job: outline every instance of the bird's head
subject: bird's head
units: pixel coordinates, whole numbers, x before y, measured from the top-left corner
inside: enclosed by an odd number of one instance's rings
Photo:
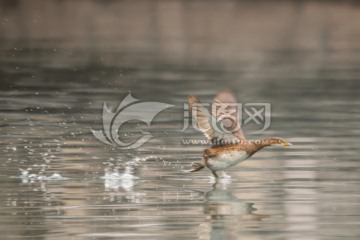
[[[275,137],[274,138],[270,138],[266,140],[268,145],[279,145],[287,147],[288,146],[292,146],[292,144],[288,142],[283,139]]]

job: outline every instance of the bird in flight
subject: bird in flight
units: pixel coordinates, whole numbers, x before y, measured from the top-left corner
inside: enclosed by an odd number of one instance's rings
[[[188,103],[197,123],[199,129],[203,132],[207,139],[214,145],[204,150],[202,159],[200,162],[192,164],[192,169],[188,172],[195,172],[207,167],[211,171],[215,178],[219,178],[217,172],[225,170],[249,158],[263,148],[272,145],[291,146],[291,143],[277,137],[268,138],[260,140],[247,140],[241,130],[237,112],[236,99],[230,91],[224,90],[215,97],[214,102],[211,113],[202,105],[196,96],[188,96]],[[216,122],[218,122],[222,125],[223,129],[232,134],[236,137],[236,141],[227,141],[220,138],[218,132],[213,128],[214,117]],[[227,111],[219,111],[219,109],[225,110]]]

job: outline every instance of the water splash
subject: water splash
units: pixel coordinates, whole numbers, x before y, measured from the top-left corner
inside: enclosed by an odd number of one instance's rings
[[[29,172],[33,169],[31,168],[25,169],[27,170],[19,168],[21,169],[19,169],[21,173],[20,177],[22,181],[22,183],[25,183],[39,181],[58,181],[67,180],[70,178],[64,177],[58,173],[55,173],[49,176],[44,175],[41,173],[37,174],[35,173],[31,173]]]
[[[225,185],[227,185],[231,183],[232,181],[231,176],[225,173],[225,171],[222,171],[220,176],[219,179],[216,179],[213,175],[209,176],[209,183],[213,183],[212,184],[217,182],[217,181]]]
[[[105,180],[104,184],[106,189],[117,189],[121,188],[127,191],[132,191],[133,187],[135,184],[135,180],[139,179],[139,177],[135,176],[133,172],[134,172],[134,170],[133,166],[126,166],[124,172],[125,173],[120,173],[118,169],[113,170],[107,169],[105,169],[105,175],[101,178]]]

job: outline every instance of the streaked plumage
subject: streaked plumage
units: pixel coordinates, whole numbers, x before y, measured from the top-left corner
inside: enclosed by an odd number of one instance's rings
[[[209,168],[215,177],[219,177],[216,172],[220,170],[224,170],[237,164],[245,160],[250,157],[258,151],[267,146],[278,144],[285,146],[290,146],[291,144],[280,138],[270,138],[256,141],[246,140],[246,139],[239,125],[240,123],[234,119],[238,120],[236,108],[236,99],[230,91],[226,90],[219,93],[214,100],[215,107],[212,107],[212,116],[209,112],[199,101],[196,96],[188,96],[188,102],[190,107],[193,111],[194,116],[197,122],[198,127],[204,134],[208,140],[209,140],[216,145],[204,150],[202,162],[193,163],[193,168],[190,172],[198,171],[205,167]],[[212,117],[214,117],[218,123],[219,121],[225,130],[231,132],[237,139],[237,143],[233,143],[227,144],[219,138],[218,134],[212,126]],[[216,111],[218,107],[227,109],[226,114],[222,111]]]

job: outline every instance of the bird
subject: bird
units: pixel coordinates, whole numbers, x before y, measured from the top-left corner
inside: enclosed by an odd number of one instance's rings
[[[287,147],[293,145],[289,142],[279,137],[273,137],[260,140],[250,140],[246,139],[240,124],[237,111],[237,101],[233,94],[230,90],[223,90],[215,97],[211,110],[211,114],[205,106],[200,102],[196,96],[192,95],[188,96],[188,104],[199,129],[213,145],[203,151],[202,161],[192,164],[192,169],[188,170],[188,172],[196,172],[206,167],[210,170],[216,179],[219,179],[218,171],[223,171],[251,157],[257,152],[265,147],[274,145],[278,145]],[[226,140],[220,137],[219,132],[219,128],[214,125],[214,122],[221,124],[223,130],[235,136],[235,139]]]

